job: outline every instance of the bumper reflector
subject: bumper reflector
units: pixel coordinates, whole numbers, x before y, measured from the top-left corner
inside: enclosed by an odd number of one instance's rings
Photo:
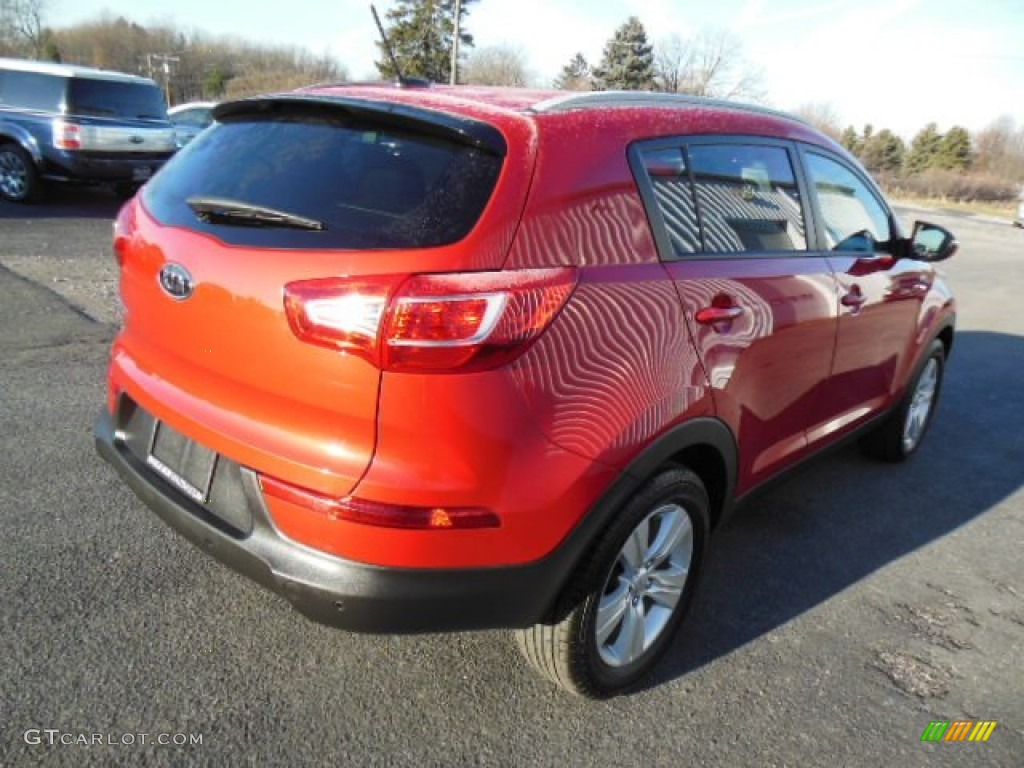
[[[483,508],[467,507],[423,507],[387,504],[351,497],[335,498],[323,495],[269,476],[260,476],[260,484],[265,495],[320,513],[329,518],[373,526],[408,529],[439,530],[495,528],[500,526],[500,521],[496,514]]]

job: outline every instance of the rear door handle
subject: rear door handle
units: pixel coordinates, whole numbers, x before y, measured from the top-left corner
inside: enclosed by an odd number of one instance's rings
[[[704,325],[712,325],[717,323],[731,321],[741,316],[744,312],[744,308],[739,306],[719,307],[712,306],[701,309],[696,313],[695,318],[698,323]]]
[[[846,307],[854,309],[859,309],[867,300],[866,296],[859,290],[852,290],[841,297],[841,304]]]

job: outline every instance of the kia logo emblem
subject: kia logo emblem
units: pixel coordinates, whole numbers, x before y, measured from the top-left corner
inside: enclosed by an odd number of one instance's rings
[[[134,135],[130,139],[131,143],[136,144],[140,144],[144,142],[144,138],[142,136]]]
[[[191,275],[183,266],[175,263],[168,263],[162,267],[159,273],[159,282],[164,291],[176,300],[183,300],[189,298],[193,293],[195,284]]]

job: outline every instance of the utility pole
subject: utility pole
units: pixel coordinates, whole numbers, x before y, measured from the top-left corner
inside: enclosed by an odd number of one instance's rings
[[[458,85],[458,66],[460,46],[461,30],[461,0],[455,0],[454,23],[454,31],[450,75],[450,85]]]
[[[180,57],[168,54],[147,54],[147,63],[150,77],[152,77],[154,72],[154,62],[160,63],[163,74],[165,95],[168,105],[171,103],[170,82],[171,74],[171,64],[176,63],[180,61]]]

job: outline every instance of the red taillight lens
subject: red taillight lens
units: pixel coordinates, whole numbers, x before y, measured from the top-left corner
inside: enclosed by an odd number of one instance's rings
[[[362,356],[379,366],[379,332],[391,293],[403,276],[370,281],[333,278],[289,283],[285,289],[285,310],[291,329],[301,339],[313,343]]]
[[[496,514],[486,509],[470,507],[419,507],[385,504],[352,497],[331,498],[268,476],[261,476],[260,481],[264,494],[324,515],[330,519],[340,520],[382,527],[429,530],[492,528],[500,526],[500,521]]]
[[[81,140],[81,129],[78,125],[59,119],[53,121],[53,134],[54,146],[59,149],[70,150],[80,149],[82,145]]]
[[[123,265],[135,227],[134,208],[134,201],[129,201],[122,206],[113,223],[113,249],[115,258],[119,266]]]
[[[290,283],[285,290],[285,308],[292,329],[302,340],[361,355],[385,371],[427,371],[476,370],[495,367],[518,355],[544,330],[567,300],[576,283],[576,272],[570,268],[530,270],[413,276],[409,278],[389,277],[350,280],[335,278]]]

